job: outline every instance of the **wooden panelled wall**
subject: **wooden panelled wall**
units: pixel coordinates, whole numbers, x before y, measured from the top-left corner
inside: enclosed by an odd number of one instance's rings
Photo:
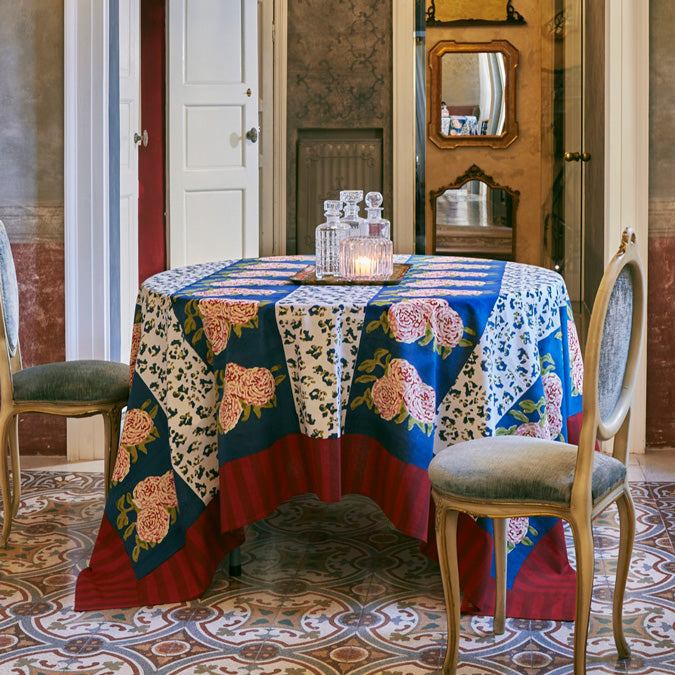
[[[551,180],[547,184],[543,176],[550,176],[550,160],[545,155],[542,143],[542,133],[547,123],[542,102],[544,80],[543,65],[547,58],[542,28],[550,17],[545,16],[540,0],[519,0],[514,4],[526,21],[526,25],[427,26],[426,38],[427,54],[440,40],[452,40],[460,42],[483,43],[495,40],[508,40],[519,52],[519,64],[517,69],[516,110],[519,129],[519,136],[508,148],[460,147],[452,149],[440,149],[426,138],[426,194],[452,182],[475,163],[498,184],[507,186],[520,192],[517,220],[515,247],[515,260],[531,264],[547,264],[547,256],[543,241],[543,214]],[[426,237],[427,251],[433,251],[433,215],[430,199],[426,201]],[[430,91],[429,72],[427,68],[427,92]],[[427,124],[430,111],[427,107]]]

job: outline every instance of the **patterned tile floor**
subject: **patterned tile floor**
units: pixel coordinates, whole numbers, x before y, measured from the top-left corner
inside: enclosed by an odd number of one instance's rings
[[[23,473],[24,499],[6,551],[0,548],[0,674],[51,675],[58,672],[97,675],[160,673],[206,675],[335,673],[397,675],[439,672],[445,645],[445,614],[438,566],[419,553],[417,542],[396,532],[373,502],[361,497],[348,497],[338,504],[324,504],[309,495],[291,500],[265,520],[249,527],[243,554],[244,573],[240,579],[229,578],[224,565],[209,590],[200,600],[181,604],[99,612],[73,612],[75,575],[86,565],[100,521],[103,501],[100,473],[32,470]],[[625,610],[625,622],[633,656],[625,663],[616,659],[611,629],[611,601],[617,534],[614,509],[595,525],[598,554],[589,642],[588,673],[675,674],[675,481],[633,483],[638,529]],[[462,621],[459,674],[562,674],[572,673],[571,622],[507,620],[506,634],[493,637],[491,618],[465,616]]]

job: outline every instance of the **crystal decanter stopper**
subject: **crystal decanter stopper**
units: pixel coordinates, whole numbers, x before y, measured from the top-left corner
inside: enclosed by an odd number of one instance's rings
[[[326,200],[324,204],[325,222],[318,225],[315,231],[315,241],[316,263],[315,271],[317,279],[325,277],[337,277],[339,273],[339,266],[340,244],[342,240],[351,235],[351,228],[349,224],[341,221],[340,216],[343,202],[335,200]]]
[[[363,198],[363,190],[344,190],[340,192],[340,199],[344,204],[344,214],[341,222],[347,223],[350,227],[352,231],[350,236],[363,236],[365,233],[365,220],[359,214],[359,204]]]
[[[366,194],[365,200],[367,213],[366,230],[367,236],[380,236],[390,240],[390,222],[381,216],[383,209],[381,206],[383,199],[381,193],[377,192],[370,192]]]

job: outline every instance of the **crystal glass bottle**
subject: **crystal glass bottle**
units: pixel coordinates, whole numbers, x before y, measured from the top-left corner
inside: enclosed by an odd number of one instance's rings
[[[365,220],[359,214],[359,204],[363,198],[363,190],[344,190],[340,192],[340,199],[344,204],[344,213],[342,221],[350,226],[351,230],[351,236],[361,236],[365,234]]]
[[[381,193],[377,192],[370,192],[366,194],[365,200],[367,211],[366,232],[367,236],[380,236],[390,240],[390,222],[381,216],[383,210],[381,206],[383,199]]]
[[[349,224],[341,221],[340,217],[342,201],[326,200],[324,204],[325,222],[318,225],[315,231],[315,241],[316,263],[315,271],[317,279],[321,279],[325,277],[337,277],[339,273],[340,242],[351,234],[351,228]]]

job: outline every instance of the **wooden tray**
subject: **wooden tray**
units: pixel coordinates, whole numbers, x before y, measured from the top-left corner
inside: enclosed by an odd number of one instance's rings
[[[410,264],[402,263],[393,263],[393,274],[388,279],[368,280],[349,280],[337,277],[330,277],[317,279],[314,265],[307,266],[297,273],[290,277],[290,281],[296,284],[303,285],[334,285],[339,286],[362,285],[394,285],[400,283],[411,266]]]

